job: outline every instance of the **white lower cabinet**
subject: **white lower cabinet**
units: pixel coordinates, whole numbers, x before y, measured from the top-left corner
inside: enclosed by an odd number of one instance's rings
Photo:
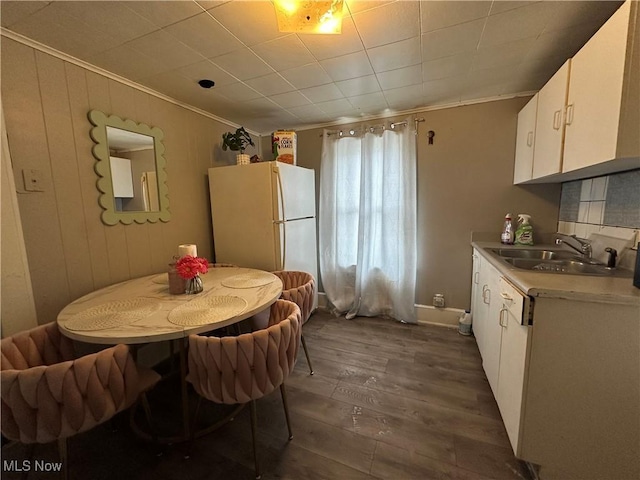
[[[483,366],[497,403],[511,444],[516,457],[539,466],[539,479],[546,480],[577,478],[587,480],[640,478],[640,340],[640,306],[637,302],[615,303],[605,295],[578,297],[561,294],[536,296],[534,301],[509,282],[510,275],[493,266],[481,249],[474,249],[472,295],[473,330],[482,358]]]
[[[474,283],[472,287],[472,293],[473,330],[482,359],[482,365],[501,413],[514,452],[518,456],[520,448],[520,432],[524,383],[530,326],[521,324],[523,314],[528,321],[529,299],[506,281],[495,267],[475,249],[474,251]]]

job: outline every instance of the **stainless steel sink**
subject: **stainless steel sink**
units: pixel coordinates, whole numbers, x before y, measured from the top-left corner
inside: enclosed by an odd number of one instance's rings
[[[590,261],[583,261],[570,259],[558,260],[546,260],[542,261],[538,259],[508,258],[504,258],[504,261],[512,265],[517,268],[550,273],[559,273],[589,275],[601,275],[606,276],[616,274],[616,269],[608,267],[602,263]]]
[[[545,260],[571,259],[580,258],[575,252],[561,250],[548,250],[526,249],[492,249],[493,252],[502,257],[511,258]]]
[[[504,262],[515,268],[526,270],[550,273],[605,276],[629,276],[631,272],[609,267],[605,264],[574,252],[559,249],[529,248],[495,248],[489,250]]]

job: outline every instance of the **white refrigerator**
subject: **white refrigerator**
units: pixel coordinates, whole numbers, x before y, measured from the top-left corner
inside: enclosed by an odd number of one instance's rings
[[[273,161],[213,168],[208,169],[215,255],[216,262],[232,264],[269,271],[282,270],[292,270],[310,272],[317,281],[317,256],[315,192],[315,170]],[[317,292],[313,307],[317,307]]]

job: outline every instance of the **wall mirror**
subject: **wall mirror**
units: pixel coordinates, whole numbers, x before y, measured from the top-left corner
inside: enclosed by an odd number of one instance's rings
[[[157,127],[152,127],[113,115],[108,116],[99,110],[91,110],[88,117],[93,126],[90,135],[95,144],[91,150],[96,159],[95,170],[98,175],[97,186],[101,194],[98,202],[103,209],[101,216],[103,223],[113,226],[119,222],[126,224],[165,221],[170,219],[168,192],[166,181],[166,161],[164,157],[163,132]]]

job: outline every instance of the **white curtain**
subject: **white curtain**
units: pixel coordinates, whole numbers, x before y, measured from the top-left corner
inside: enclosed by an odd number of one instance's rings
[[[355,135],[341,135],[324,131],[320,179],[319,232],[320,264],[322,283],[330,305],[338,312],[345,313],[348,319],[357,316],[388,316],[404,322],[415,323],[416,241],[416,145],[413,119],[406,119],[406,125],[389,129],[369,131]]]

